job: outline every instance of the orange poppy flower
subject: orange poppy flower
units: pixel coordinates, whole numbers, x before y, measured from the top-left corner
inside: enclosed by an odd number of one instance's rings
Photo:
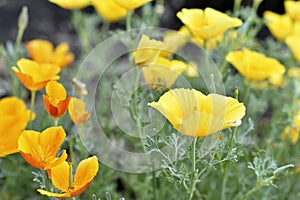
[[[89,119],[90,115],[90,113],[86,111],[85,110],[85,103],[81,100],[77,98],[71,98],[68,108],[68,109],[70,116],[71,119],[75,124],[82,125]]]
[[[38,64],[37,62],[27,59],[21,58],[17,63],[18,68],[14,66],[13,65],[12,69],[18,78],[23,84],[26,88],[33,92],[41,89],[45,87],[47,83],[48,82],[52,80],[58,80],[60,76],[56,75],[60,72],[60,69],[58,65],[50,64],[49,63],[45,64]]]
[[[25,127],[30,120],[30,115],[31,111],[26,109],[25,103],[21,100],[15,97],[7,97],[0,100],[0,157],[6,156],[6,155],[18,152],[18,139],[22,132]]]
[[[64,140],[66,136],[64,129],[60,126],[58,127],[51,127],[47,129],[40,133],[32,130],[27,130],[23,131],[23,132],[19,138],[18,143],[18,149],[25,160],[31,165],[37,168],[42,168],[46,170],[50,169],[60,164],[66,160],[67,154],[65,150],[63,152],[60,157],[56,157],[60,146]]]
[[[66,98],[66,91],[63,85],[55,81],[50,81],[46,86],[46,95],[43,95],[44,102],[46,109],[50,116],[51,116],[54,118],[58,118],[65,114],[66,111],[68,107],[69,102],[71,99],[71,97]]]
[[[55,193],[40,189],[38,190],[41,194],[58,198],[65,198],[77,196],[79,195],[87,189],[93,179],[96,175],[98,171],[98,160],[96,156],[94,156],[80,162],[75,173],[74,177],[74,181],[72,181],[72,176],[73,176],[70,172],[72,168],[72,164],[68,164],[66,161],[62,163],[56,167],[51,169],[50,177],[52,182],[55,187],[64,193]]]
[[[68,44],[64,43],[59,44],[54,50],[54,48],[52,44],[48,41],[46,40],[36,39],[31,41],[30,41],[25,44],[26,49],[30,57],[35,61],[39,63],[49,63],[59,65],[61,69],[62,68],[69,65],[73,62],[74,58],[74,56],[70,51],[69,53],[69,48]]]

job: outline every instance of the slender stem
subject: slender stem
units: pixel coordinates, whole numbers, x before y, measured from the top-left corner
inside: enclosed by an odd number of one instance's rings
[[[250,94],[251,88],[251,82],[247,80],[246,81],[248,82],[245,82],[244,87],[244,96],[243,100],[244,104],[247,104],[248,99]]]
[[[189,200],[191,200],[193,196],[197,181],[196,178],[197,180],[196,171],[196,146],[198,138],[199,137],[195,137],[192,144],[191,154],[192,168],[192,178],[191,176],[192,181],[190,189],[189,198]]]
[[[20,45],[22,40],[25,29],[26,28],[19,28],[18,31],[16,40],[14,50],[15,61],[17,61],[19,56]]]
[[[102,24],[101,31],[105,34],[107,34],[109,30],[110,24],[108,21],[104,20]]]
[[[31,108],[30,117],[30,121],[29,128],[32,129],[32,123],[33,119],[31,118],[33,118],[34,108],[35,101],[36,91],[31,91],[31,101],[30,110]]]
[[[126,21],[126,29],[128,32],[131,28],[131,17],[133,13],[133,11],[129,11],[127,12]]]
[[[68,145],[69,143],[69,154],[70,162],[73,162],[73,137],[71,133],[69,136]]]
[[[58,124],[59,118],[54,118],[54,126],[58,126]]]
[[[157,187],[156,189],[157,185],[156,180],[157,182],[156,178],[154,168],[152,171],[152,177],[153,191],[153,199],[156,200],[157,200]]]

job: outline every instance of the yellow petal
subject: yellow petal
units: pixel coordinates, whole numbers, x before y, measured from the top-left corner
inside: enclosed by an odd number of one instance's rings
[[[211,8],[206,8],[204,11],[200,9],[187,9],[185,8],[181,10],[181,11],[177,13],[177,17],[182,21],[185,26],[189,28],[189,29],[193,34],[193,35],[197,37],[205,40],[213,38],[219,35],[224,33],[227,30],[231,28],[237,27],[242,25],[242,21],[241,20],[237,18],[233,18],[223,13],[218,11]]]
[[[134,56],[135,64],[138,66],[148,65],[153,63],[158,57],[160,53],[161,49],[161,46],[162,48],[164,44],[163,42],[152,39],[145,35],[142,35],[142,36],[137,49],[134,53]]]
[[[113,0],[122,7],[128,10],[133,10],[153,0],[129,0],[131,1],[125,0]]]
[[[61,7],[67,9],[81,9],[90,5],[91,4],[91,0],[49,0],[49,2],[56,4]]]
[[[33,60],[39,63],[46,63],[51,62],[52,57],[53,45],[48,41],[46,40],[36,39],[25,43],[25,46],[28,53]]]
[[[74,177],[74,188],[79,190],[84,187],[91,182],[96,175],[98,171],[98,160],[96,156],[94,156],[80,162],[76,170]]]
[[[287,14],[288,15],[295,21],[300,21],[300,17],[299,13],[300,11],[300,2],[298,1],[284,1],[284,4],[285,10]]]
[[[51,81],[47,83],[46,88],[46,93],[49,98],[50,96],[50,101],[53,105],[57,105],[59,101],[65,100],[67,95],[66,92],[66,91],[63,85],[55,81]]]
[[[266,79],[275,74],[283,74],[285,71],[285,67],[277,60],[273,58],[267,57],[263,54],[244,48],[242,51],[234,51],[227,54],[226,59],[229,62],[239,71],[242,75],[251,80],[262,80]],[[261,62],[257,62],[258,59]]]
[[[56,166],[51,169],[50,170],[50,175],[52,183],[53,183],[54,187],[64,192],[68,193],[69,183],[69,164],[65,161],[60,164]]]
[[[116,22],[123,18],[127,15],[127,10],[116,3],[115,1],[111,0],[92,0],[93,5],[98,14],[103,17],[106,21],[111,22]]]
[[[283,40],[285,38],[291,33],[292,29],[292,21],[290,17],[286,15],[281,15],[270,11],[266,11],[265,13],[264,11],[264,17],[266,20],[266,24],[268,28],[274,37],[279,40]]]
[[[296,35],[290,35],[292,36],[288,36],[285,40],[286,43],[293,55],[298,62],[299,64],[300,62],[300,36]]]
[[[77,98],[72,98],[69,104],[68,109],[70,116],[71,119],[75,124],[82,125],[87,121],[90,116],[90,113],[85,111],[85,103],[81,100]]]
[[[52,197],[62,198],[66,198],[70,196],[66,193],[55,193],[47,191],[42,189],[39,189],[37,190],[40,194],[45,195]]]

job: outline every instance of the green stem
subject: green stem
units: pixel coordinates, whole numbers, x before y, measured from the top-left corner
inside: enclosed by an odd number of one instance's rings
[[[31,102],[30,109],[31,109],[30,116],[30,121],[29,128],[32,129],[32,124],[33,118],[32,120],[33,116],[34,110],[35,101],[36,91],[31,91]]]
[[[131,17],[133,13],[133,11],[129,11],[127,12],[126,21],[126,29],[128,32],[131,28]]]
[[[191,200],[193,196],[195,188],[196,188],[197,179],[196,172],[196,146],[198,138],[199,137],[195,137],[192,144],[191,154],[192,168],[192,178],[191,176],[192,181],[191,188],[190,186],[189,200]]]
[[[69,154],[70,162],[73,162],[73,138],[71,133],[69,136],[68,145],[69,143]]]
[[[59,118],[54,118],[54,126],[58,126],[58,124]]]
[[[154,168],[152,171],[152,177],[153,191],[153,199],[156,200],[157,200],[157,188],[156,190],[157,185],[156,180],[157,182],[156,178]]]
[[[15,57],[15,61],[17,61],[19,56],[19,52],[21,43],[25,29],[26,28],[19,28],[18,31],[16,40],[14,49],[15,53],[14,55]]]
[[[247,104],[251,89],[251,82],[247,80],[246,81],[244,85],[244,94],[243,103],[246,104]]]

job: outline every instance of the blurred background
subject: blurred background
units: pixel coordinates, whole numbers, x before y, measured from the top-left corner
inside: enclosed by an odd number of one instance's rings
[[[70,23],[71,11],[59,7],[45,0],[0,0],[0,42],[3,43],[9,40],[15,40],[17,33],[17,19],[23,5],[27,5],[29,9],[29,16],[30,22],[24,34],[24,41],[38,38],[50,40],[54,43],[58,43],[63,41],[68,43],[71,45],[71,49],[78,45],[79,42],[74,30]],[[177,29],[181,26],[181,22],[177,18],[175,13],[184,7],[189,8],[200,8],[211,7],[224,12],[233,8],[234,0],[164,0],[165,8],[163,14],[160,19],[160,26],[166,28],[173,29]],[[258,10],[259,17],[266,10],[271,10],[280,13],[284,13],[283,0],[263,0]],[[84,8],[84,12],[91,13],[95,12],[92,7]],[[253,1],[249,0],[242,1],[242,5],[251,5]],[[139,13],[139,10],[135,11]]]

